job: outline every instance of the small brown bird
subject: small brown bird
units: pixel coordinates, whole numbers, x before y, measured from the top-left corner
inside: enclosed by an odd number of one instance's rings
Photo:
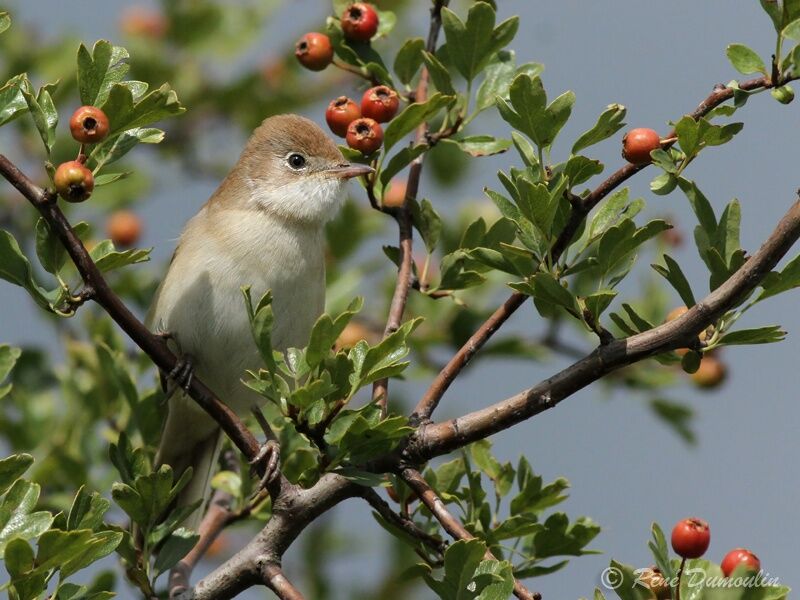
[[[314,122],[294,114],[268,117],[253,133],[238,161],[200,212],[187,223],[166,275],[157,292],[146,322],[151,329],[169,333],[183,355],[191,358],[195,374],[240,415],[263,399],[240,382],[247,369],[257,370],[262,364],[251,331],[240,288],[251,285],[254,300],[271,289],[275,316],[272,339],[275,350],[306,345],[311,328],[324,309],[325,287],[324,254],[324,224],[338,212],[347,179],[372,172],[369,167],[347,163],[335,144]],[[211,477],[222,439],[218,425],[183,392],[173,393],[156,458],[157,465],[170,464],[178,477],[190,465],[194,476],[177,500],[178,507],[209,497]],[[185,523],[196,530],[206,506],[202,505]]]

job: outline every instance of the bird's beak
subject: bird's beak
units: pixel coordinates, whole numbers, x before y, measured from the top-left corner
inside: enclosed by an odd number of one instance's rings
[[[327,173],[334,177],[338,178],[347,179],[369,174],[374,172],[373,168],[366,165],[351,163],[343,163],[327,169]]]

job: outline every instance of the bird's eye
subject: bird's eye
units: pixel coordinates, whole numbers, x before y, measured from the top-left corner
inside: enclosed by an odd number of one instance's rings
[[[302,169],[306,164],[306,158],[302,155],[298,153],[291,153],[287,158],[287,162],[290,167],[297,170]]]

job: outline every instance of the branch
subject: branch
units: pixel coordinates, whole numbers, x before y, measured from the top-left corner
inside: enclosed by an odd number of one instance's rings
[[[445,422],[423,426],[410,440],[403,459],[418,464],[508,428],[554,406],[564,399],[609,373],[622,367],[657,354],[690,345],[699,333],[713,323],[726,312],[745,300],[800,237],[800,201],[796,201],[761,248],[723,284],[678,319],[630,337],[610,342],[548,379],[512,397],[485,408]]]
[[[404,468],[401,473],[402,478],[416,494],[446,531],[453,537],[460,540],[470,540],[476,538],[461,523],[458,519],[449,512],[441,499],[425,480],[418,470],[411,468]],[[514,595],[521,600],[531,600],[540,595],[531,593],[520,581],[515,578],[514,583]],[[498,560],[488,549],[483,557],[489,560]]]
[[[266,584],[282,598],[296,598],[301,596],[279,595],[290,590],[296,591],[280,572],[281,558],[289,546],[311,522],[341,501],[359,494],[359,486],[336,474],[328,473],[321,477],[313,487],[306,489],[296,487],[278,497],[273,503],[272,516],[261,531],[243,548],[227,561],[197,583],[193,590],[188,590],[178,598],[189,600],[215,600],[232,598],[244,590],[255,585]]]
[[[442,397],[457,376],[491,337],[525,301],[528,297],[516,291],[499,307],[459,349],[437,375],[412,412],[411,417],[412,422],[421,423],[429,420]],[[583,221],[592,209],[610,193],[635,174],[644,169],[647,165],[626,164],[606,179],[586,197],[573,203],[568,221],[552,246],[550,254],[554,264],[568,247]],[[697,119],[706,115],[714,108],[733,97],[734,92],[732,88],[715,86],[714,91],[700,103],[690,116]],[[758,77],[739,84],[740,89],[750,91],[761,88],[766,89],[775,87],[767,77]],[[677,141],[673,130],[666,136],[669,141],[662,146],[667,149]],[[792,77],[784,80],[780,85],[798,78]]]
[[[381,517],[413,538],[418,540],[427,546],[434,552],[443,557],[444,552],[447,547],[447,543],[438,537],[429,534],[420,528],[409,518],[395,512],[391,507],[373,488],[365,487],[361,487],[360,492],[361,497],[371,505]]]
[[[175,598],[185,591],[189,586],[190,576],[197,564],[220,534],[228,525],[239,518],[238,514],[231,511],[234,498],[231,494],[221,490],[216,490],[209,503],[209,507],[200,524],[198,531],[200,538],[190,552],[171,570],[169,578],[169,598]],[[222,459],[226,469],[239,473],[238,459],[233,451],[226,451]]]
[[[413,232],[409,205],[417,198],[424,157],[424,153],[411,162],[403,206],[391,212],[397,221],[399,230],[399,243],[401,258],[397,279],[384,332],[384,338],[397,331],[400,326],[412,283],[413,267]],[[431,13],[430,27],[426,45],[427,52],[434,53],[441,26],[441,10],[448,0],[435,0]],[[372,399],[381,407],[383,415],[387,413],[388,393],[388,377],[376,381],[373,385]],[[427,98],[429,75],[427,67],[422,67],[414,98],[415,103],[424,103]],[[426,121],[418,127],[416,134],[416,144],[423,143],[428,137],[428,125]],[[371,196],[371,203],[376,204]]]
[[[293,585],[285,576],[279,564],[273,563],[268,563],[262,567],[262,572],[265,584],[282,600],[304,600],[304,596]]]

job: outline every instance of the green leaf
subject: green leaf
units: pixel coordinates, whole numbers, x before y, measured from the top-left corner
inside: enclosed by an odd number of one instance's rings
[[[6,82],[0,89],[0,126],[9,122],[24,112],[29,108],[25,98],[22,93],[22,88],[23,82],[27,79],[25,75],[19,75]]]
[[[272,307],[272,296],[271,291],[267,291],[258,302],[257,306],[253,307],[250,292],[250,286],[242,287],[242,292],[245,299],[245,304],[248,312],[253,338],[264,362],[270,372],[274,375],[277,369],[272,344],[272,329],[274,321],[274,315]]]
[[[581,135],[574,144],[571,150],[571,154],[575,154],[581,150],[598,143],[612,136],[626,124],[623,121],[626,115],[626,108],[619,104],[611,104],[607,108],[600,116],[597,122],[592,128]]]
[[[385,189],[393,177],[412,162],[412,161],[425,152],[430,148],[428,144],[423,143],[412,146],[409,146],[402,149],[389,160],[388,164],[381,169],[380,174],[380,178],[381,186]]]
[[[2,383],[10,373],[21,354],[21,349],[13,347],[6,344],[0,344],[0,383]],[[0,386],[0,399],[5,396],[12,390],[12,384],[9,383],[4,386]],[[0,482],[2,482],[2,478],[0,475]],[[1,488],[3,483],[0,483]]]
[[[124,536],[123,532],[103,531],[94,534],[76,550],[65,554],[59,569],[63,579],[87,567],[93,563],[112,553],[118,547]]]
[[[412,80],[419,69],[423,61],[423,52],[425,45],[423,38],[411,38],[406,40],[398,52],[394,62],[394,70],[400,80],[404,85],[408,85]]]
[[[502,50],[493,57],[484,70],[485,76],[476,94],[476,104],[477,110],[481,111],[489,108],[495,104],[497,95],[506,98],[515,72],[515,53],[510,50]]]
[[[742,74],[749,74],[757,72],[767,75],[767,71],[764,63],[757,53],[745,45],[741,44],[730,44],[726,49],[726,54],[733,67]]]
[[[589,518],[580,517],[570,524],[568,517],[563,513],[558,512],[549,516],[544,523],[545,528],[534,535],[532,546],[532,553],[539,559],[555,556],[580,556],[591,552],[584,549],[600,532],[600,527]]]
[[[465,137],[460,139],[448,138],[444,138],[443,142],[455,145],[464,152],[474,157],[490,156],[506,152],[512,145],[512,140],[501,139],[488,135],[475,135]]]
[[[329,353],[336,340],[355,314],[359,312],[363,306],[363,298],[358,297],[351,302],[346,310],[333,319],[327,313],[319,317],[312,329],[306,355],[306,361],[312,369],[319,365]]]
[[[444,561],[444,576],[442,580],[434,579],[429,573],[424,573],[423,576],[430,587],[440,598],[448,600],[472,600],[482,591],[473,585],[477,568],[483,560],[486,549],[485,543],[477,539],[470,540],[460,540],[450,545],[445,552]]]
[[[780,326],[774,325],[757,328],[739,330],[724,334],[720,340],[720,345],[736,345],[759,344],[772,343],[781,341],[785,338],[786,332],[782,330]]]
[[[77,58],[78,72],[78,89],[82,105],[102,106],[106,100],[112,87],[123,80],[129,69],[129,65],[125,61],[130,57],[126,49],[116,46],[105,40],[99,40],[95,44],[91,52],[82,44],[80,45]],[[115,122],[111,121],[113,127]]]
[[[149,256],[152,249],[130,249],[122,251],[116,251],[111,240],[104,240],[91,249],[90,255],[102,273],[110,271],[134,264],[149,261]]]
[[[111,137],[96,145],[88,158],[94,163],[93,173],[97,174],[103,167],[117,161],[123,157],[139,143],[160,143],[164,138],[164,131],[154,128],[132,128],[117,136]],[[98,185],[98,177],[94,183]]]
[[[159,551],[154,564],[154,568],[157,574],[166,572],[181,560],[192,549],[199,539],[199,535],[191,530],[184,528],[179,528],[173,532],[163,545]]]
[[[602,173],[604,168],[600,161],[588,158],[580,155],[576,155],[569,158],[564,167],[564,174],[568,179],[570,188],[586,182],[595,175]]]
[[[782,32],[782,36],[786,39],[790,39],[800,43],[800,17],[791,22],[783,28]]]
[[[566,92],[554,100],[550,105],[546,105],[546,94],[540,78],[521,73],[514,80],[510,87],[509,94],[510,105],[503,98],[498,98],[497,106],[503,119],[516,129],[527,135],[539,148],[545,148],[550,146],[569,117],[576,96],[571,92]]]
[[[677,185],[678,181],[677,177],[671,173],[662,173],[656,176],[650,183],[650,190],[657,195],[667,195],[673,191]]]
[[[689,426],[691,424],[694,412],[691,407],[686,405],[669,401],[664,399],[657,398],[650,401],[650,405],[655,415],[665,423],[687,443],[692,444],[696,444],[696,436]]]
[[[415,430],[407,425],[407,418],[402,416],[389,417],[374,425],[362,416],[358,416],[347,429],[339,442],[339,454],[333,463],[338,463],[346,458],[350,461],[356,463],[361,462],[375,456],[390,452],[400,441]]]
[[[734,199],[727,205],[720,218],[716,233],[714,246],[724,260],[726,265],[730,265],[733,256],[741,247],[739,234],[741,221],[741,209],[738,201]]]
[[[29,261],[22,252],[16,239],[8,231],[0,230],[0,278],[25,288],[30,294],[39,306],[47,310],[52,310],[47,292],[34,281],[32,267]]]
[[[696,302],[692,292],[691,287],[682,270],[678,263],[669,256],[665,254],[663,257],[666,266],[655,265],[651,265],[657,272],[669,281],[669,282],[678,293],[685,306],[694,306]]]
[[[386,152],[405,136],[410,133],[420,125],[430,119],[446,106],[452,103],[454,99],[452,96],[445,96],[440,93],[437,93],[432,96],[424,103],[415,103],[410,105],[391,121],[385,130],[384,139],[384,146]]]
[[[178,100],[176,93],[166,84],[149,93],[139,100],[135,100],[131,88],[125,85],[117,83],[112,86],[107,99],[101,107],[109,118],[111,129],[110,136],[130,129],[141,128],[171,116],[182,114],[185,110]]]
[[[427,199],[423,199],[420,203],[414,202],[411,206],[411,215],[414,226],[420,233],[428,253],[432,253],[435,249],[438,243],[442,230],[442,222],[441,218]]]
[[[576,297],[569,290],[564,287],[549,273],[537,273],[533,278],[533,284],[534,296],[549,303],[563,307],[569,312],[574,315],[580,315],[581,312]]]
[[[53,515],[47,511],[33,512],[39,498],[40,488],[38,484],[23,480],[18,478],[8,491],[0,504],[0,556],[2,556],[6,546],[13,538],[20,538],[26,540],[38,537],[48,530],[53,521]]]
[[[759,301],[800,286],[800,255],[793,259],[779,272],[775,272],[769,273],[767,277],[761,283],[763,290],[756,300]]]
[[[654,522],[651,529],[653,537],[653,540],[647,543],[653,555],[656,566],[660,569],[664,577],[669,581],[675,577],[675,570],[673,569],[665,536],[662,530],[658,524]]]
[[[11,25],[11,18],[7,12],[3,11],[4,12],[0,12],[0,33],[5,32]]]
[[[433,54],[423,51],[422,56],[428,70],[430,78],[438,92],[446,95],[455,96],[457,93],[453,85],[452,77],[446,66]]]
[[[34,93],[34,89],[29,80],[23,78],[21,86],[21,91],[37,129],[44,144],[48,155],[49,156],[55,141],[55,131],[58,121],[58,114],[52,99],[50,92],[55,89],[55,84],[43,87],[39,89],[38,93]]]
[[[587,308],[596,322],[602,314],[608,307],[617,295],[617,291],[605,289],[591,294],[585,297],[583,300]]]
[[[67,530],[90,529],[96,531],[103,525],[103,517],[112,504],[96,492],[89,493],[85,490],[85,486],[81,486],[74,499],[67,518]]]
[[[588,242],[590,243],[596,239],[600,238],[609,228],[615,226],[625,219],[631,219],[644,207],[644,201],[639,199],[629,202],[629,188],[624,188],[615,192],[603,202],[592,218],[591,222],[588,229]]]
[[[512,17],[501,23],[495,28],[495,10],[486,2],[475,2],[469,10],[466,22],[462,21],[454,12],[445,7],[441,10],[442,22],[450,57],[457,69],[467,81],[473,80],[495,53],[507,45],[515,37],[519,23],[519,17]]]
[[[716,236],[717,226],[717,219],[710,203],[694,182],[679,177],[678,183],[684,193],[687,197],[698,219],[700,225],[710,240]]]
[[[33,464],[34,460],[32,456],[28,454],[21,453],[12,455],[4,459],[0,460],[0,495],[6,492],[18,478],[22,476],[29,467]],[[0,361],[2,361],[3,349],[9,349],[9,346],[0,346]],[[17,358],[20,353],[18,349],[14,349],[17,353]],[[0,372],[3,376],[0,380],[6,376]]]
[[[57,274],[64,266],[68,257],[65,247],[61,241],[52,231],[47,223],[43,218],[39,218],[35,227],[36,243],[35,241],[37,256],[43,268],[50,273]],[[79,222],[73,226],[73,230],[78,237],[83,239],[88,234],[90,230],[89,224],[85,222]]]

